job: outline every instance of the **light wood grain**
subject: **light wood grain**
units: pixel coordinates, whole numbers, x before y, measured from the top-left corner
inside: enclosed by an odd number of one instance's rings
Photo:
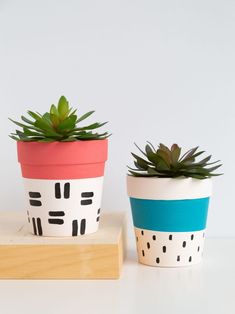
[[[124,254],[125,241],[124,237],[125,221],[125,216],[123,213],[103,214],[101,218],[99,231],[93,234],[77,237],[53,238],[55,237],[39,237],[28,233],[24,212],[13,212],[0,212],[0,278],[3,279],[116,279],[120,277]]]

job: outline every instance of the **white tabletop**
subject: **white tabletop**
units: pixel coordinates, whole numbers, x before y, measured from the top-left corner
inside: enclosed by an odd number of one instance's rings
[[[166,314],[170,313],[179,314],[231,314],[235,313],[235,239],[207,239],[205,251],[204,260],[200,265],[184,268],[161,268],[144,266],[137,263],[134,247],[128,250],[128,254],[123,269],[121,280],[80,280],[48,281],[24,280],[0,280],[0,314],[27,313],[35,314],[39,313],[48,314],[72,313],[93,314],[117,314],[148,313]]]

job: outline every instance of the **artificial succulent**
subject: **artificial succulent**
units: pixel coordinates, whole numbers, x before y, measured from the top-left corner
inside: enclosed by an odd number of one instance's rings
[[[145,147],[145,152],[141,149],[135,144],[140,151],[143,155],[143,158],[133,153],[135,169],[129,167],[129,174],[134,176],[141,177],[156,177],[165,178],[188,177],[199,179],[204,179],[220,175],[213,172],[220,167],[219,160],[214,162],[209,162],[212,156],[210,155],[199,161],[195,161],[197,157],[204,153],[204,151],[198,151],[198,147],[193,148],[181,155],[181,148],[177,144],[173,144],[170,148],[163,144],[160,144],[157,149],[149,142],[148,143]]]
[[[23,116],[21,116],[23,123],[9,119],[18,126],[22,128],[22,130],[17,130],[9,136],[16,141],[25,141],[29,142],[33,141],[42,142],[48,142],[59,141],[64,142],[86,140],[99,140],[107,138],[109,136],[108,132],[100,133],[92,131],[105,125],[108,122],[100,123],[97,122],[86,126],[80,126],[80,123],[94,113],[94,111],[90,111],[78,117],[75,110],[69,106],[69,103],[65,97],[61,95],[57,106],[51,105],[49,112],[42,114],[36,112],[28,111],[29,119]]]

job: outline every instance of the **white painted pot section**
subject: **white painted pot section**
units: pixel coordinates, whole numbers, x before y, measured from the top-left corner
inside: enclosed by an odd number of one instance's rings
[[[190,203],[189,210],[193,211],[191,216],[191,211],[187,219],[193,221],[195,216],[193,215],[194,209],[192,204],[199,204],[201,199],[208,200],[212,193],[212,179],[207,179],[201,180],[189,178],[161,178],[135,177],[127,175],[127,190],[131,201],[132,211],[138,258],[139,262],[146,265],[161,267],[177,267],[188,266],[199,263],[202,259],[205,236],[205,226],[197,228],[191,227],[192,230],[175,230],[174,222],[181,224],[181,219],[180,215],[175,218],[176,213],[174,210],[175,203],[180,204],[185,207],[184,210],[187,210],[188,203]],[[152,215],[158,211],[163,214],[150,216]],[[181,213],[179,204],[175,209]],[[169,224],[169,229],[165,228],[164,223]],[[162,220],[161,222],[155,221],[156,218]],[[164,212],[164,208],[169,211]],[[143,216],[143,225],[141,218]],[[155,203],[156,205],[156,212],[155,211]],[[190,229],[190,222],[188,228]]]
[[[138,258],[140,263],[152,266],[165,267],[176,267],[189,266],[201,262],[203,253],[205,236],[205,230],[193,232],[160,232],[135,228],[135,232]]]
[[[103,182],[103,177],[97,177],[95,178],[90,178],[66,180],[55,180],[31,179],[23,178],[25,188],[27,203],[27,212],[30,232],[35,235],[48,236],[56,236],[60,237],[65,236],[72,236],[83,235],[96,232],[98,229],[100,213],[101,202]]]
[[[180,177],[178,178],[167,178],[145,177],[136,177],[128,175],[127,178],[127,194],[131,197],[142,199],[163,200],[176,200],[193,199],[207,197],[212,194],[212,179],[207,179],[201,180],[197,179]]]

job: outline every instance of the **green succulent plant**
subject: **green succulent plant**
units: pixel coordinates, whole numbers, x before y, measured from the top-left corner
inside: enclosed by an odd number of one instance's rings
[[[181,148],[176,144],[174,144],[170,147],[165,146],[164,144],[160,144],[157,149],[149,142],[145,147],[145,152],[141,149],[135,144],[139,151],[144,155],[143,158],[133,153],[135,169],[129,167],[129,174],[138,177],[149,177],[172,178],[181,177],[181,176],[194,178],[199,179],[204,179],[209,178],[213,176],[218,176],[222,174],[218,174],[212,173],[223,164],[218,164],[219,160],[213,162],[209,162],[212,156],[211,155],[199,161],[195,161],[197,157],[204,153],[204,151],[198,151],[198,147],[193,148],[188,151],[181,156]],[[209,166],[214,165],[211,167]]]
[[[94,113],[94,111],[90,111],[78,117],[75,110],[69,106],[69,103],[65,97],[61,95],[57,106],[51,104],[50,111],[42,115],[36,112],[28,111],[29,119],[23,116],[21,116],[23,123],[15,121],[11,119],[10,120],[18,126],[22,128],[22,130],[17,130],[13,133],[9,134],[11,138],[17,141],[28,141],[47,142],[60,141],[64,142],[69,141],[92,140],[101,140],[106,138],[109,136],[108,132],[100,133],[92,132],[106,124],[108,122],[100,123],[95,123],[80,127],[79,124],[84,120]]]

